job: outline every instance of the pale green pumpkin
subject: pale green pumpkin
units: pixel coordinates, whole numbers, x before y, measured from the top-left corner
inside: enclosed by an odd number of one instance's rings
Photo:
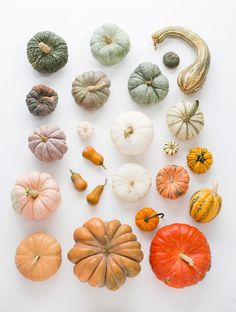
[[[169,89],[169,84],[168,80],[161,72],[158,66],[152,63],[148,62],[144,62],[139,65],[130,76],[128,83],[128,90],[131,97],[133,101],[137,102],[138,104],[149,105],[156,103],[159,101],[164,99],[168,93]]]
[[[112,65],[117,63],[123,59],[126,56],[130,49],[130,41],[128,35],[121,29],[117,25],[106,23],[101,26],[95,30],[91,38],[90,43],[91,51],[93,55],[101,64],[106,65]]]

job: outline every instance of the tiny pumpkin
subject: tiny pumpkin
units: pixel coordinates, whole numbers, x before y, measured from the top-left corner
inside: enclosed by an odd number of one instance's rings
[[[87,159],[93,163],[93,164],[97,166],[101,166],[105,169],[107,168],[104,165],[104,160],[103,156],[98,153],[93,147],[89,146],[88,146],[83,150],[82,155],[85,159]]]
[[[88,203],[88,204],[93,205],[97,205],[103,192],[105,186],[107,182],[107,179],[105,179],[105,183],[101,185],[96,186],[87,196],[86,199]]]
[[[174,200],[182,196],[187,192],[190,178],[187,171],[181,166],[171,165],[167,165],[158,172],[156,179],[156,187],[161,196],[168,199]]]
[[[154,210],[151,208],[145,208],[147,207],[143,208],[136,213],[135,220],[136,225],[143,231],[151,231],[155,229],[159,223],[159,217],[163,219],[164,215],[163,213],[158,213]]]
[[[213,157],[211,153],[210,153],[208,149],[200,147],[193,147],[195,148],[191,148],[187,156],[187,162],[188,166],[194,173],[199,174],[205,173],[211,166],[213,162]]]
[[[164,65],[168,68],[175,68],[179,65],[180,59],[178,55],[174,52],[171,51],[166,53],[163,56],[163,61]]]
[[[87,187],[87,183],[81,176],[78,172],[75,172],[70,169],[71,175],[71,179],[74,185],[75,189],[79,191],[80,192],[85,191]]]
[[[80,137],[85,140],[87,140],[91,138],[94,132],[94,128],[92,123],[87,121],[82,121],[79,125],[77,129],[77,132]]]
[[[57,272],[61,264],[62,259],[61,252],[61,248],[59,243],[51,236],[45,233],[35,233],[25,238],[19,245],[16,250],[15,261],[16,266],[21,274],[28,279],[35,281],[43,281],[49,278]]]
[[[164,146],[163,149],[166,154],[170,156],[174,156],[178,151],[179,150],[179,146],[175,141],[171,140],[169,141],[167,141]]]

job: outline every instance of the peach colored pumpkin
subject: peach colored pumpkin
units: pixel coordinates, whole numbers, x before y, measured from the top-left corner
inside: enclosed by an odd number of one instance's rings
[[[17,180],[13,189],[11,193],[12,204],[15,211],[23,216],[24,218],[32,220],[42,220],[48,218],[58,207],[61,201],[60,189],[57,183],[50,175],[46,173],[33,172]]]
[[[68,149],[66,142],[66,138],[65,134],[58,126],[54,125],[50,126],[46,125],[43,125],[38,128],[29,136],[28,141],[28,146],[31,151],[38,159],[42,161],[49,162],[62,159],[64,155]]]

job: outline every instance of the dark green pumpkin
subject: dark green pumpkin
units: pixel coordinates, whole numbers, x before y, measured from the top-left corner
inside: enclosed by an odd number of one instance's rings
[[[53,73],[57,71],[63,67],[67,63],[68,57],[68,50],[67,45],[64,39],[52,32],[48,31],[42,31],[44,32],[39,32],[34,35],[29,41],[27,45],[27,56],[30,63],[34,69],[42,73]]]

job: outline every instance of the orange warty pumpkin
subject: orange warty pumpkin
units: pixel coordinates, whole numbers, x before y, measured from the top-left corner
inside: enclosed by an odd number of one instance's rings
[[[204,235],[195,227],[185,224],[172,224],[162,227],[157,233],[151,243],[150,250],[150,254],[149,258],[151,267],[157,278],[164,282],[168,286],[176,288],[182,288],[196,284],[203,279],[210,268],[211,264],[211,254],[209,245]]]
[[[147,208],[145,207],[138,211],[135,218],[136,225],[143,231],[151,231],[155,229],[159,223],[159,217],[163,218],[165,214],[161,213],[157,213],[156,211],[151,208]]]
[[[187,171],[181,166],[171,165],[167,165],[158,172],[156,179],[156,186],[157,190],[160,194],[162,196],[169,199],[174,200],[181,196],[185,195],[186,191],[187,193],[190,178]]]

